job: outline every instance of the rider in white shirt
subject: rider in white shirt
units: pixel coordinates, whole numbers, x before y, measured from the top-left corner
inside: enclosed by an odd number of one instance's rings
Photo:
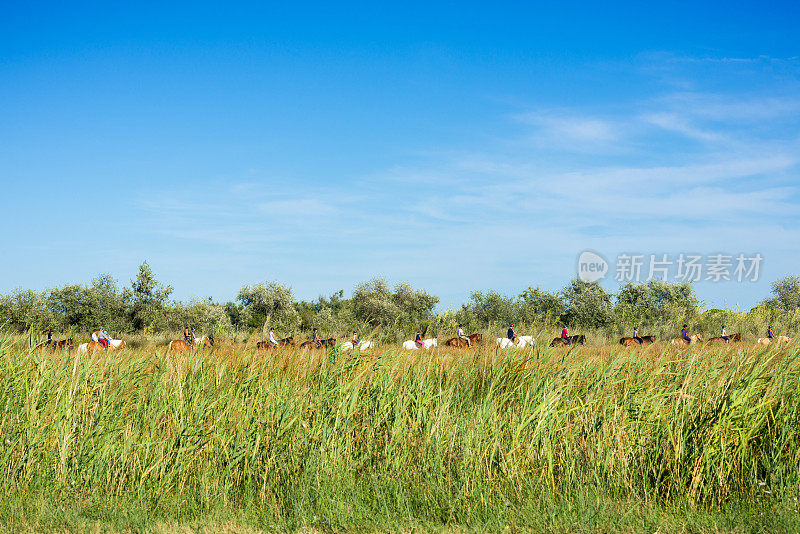
[[[269,339],[270,343],[277,347],[278,346],[278,342],[275,336],[274,332],[274,328],[270,328],[269,333]]]
[[[470,347],[471,343],[470,339],[466,336],[464,332],[463,327],[460,323],[457,332],[457,337],[467,344],[468,347]]]

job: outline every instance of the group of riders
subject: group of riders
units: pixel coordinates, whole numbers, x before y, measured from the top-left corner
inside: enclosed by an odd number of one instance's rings
[[[113,350],[114,346],[106,330],[100,328],[92,333],[92,340],[97,342],[106,350]],[[62,346],[67,341],[71,347],[72,341],[71,339],[58,341],[54,340],[53,337],[54,332],[52,329],[48,329],[47,334],[47,339],[44,345],[51,348],[57,348]]]
[[[687,344],[691,344],[693,339],[689,336],[687,324],[683,324],[681,331],[681,339]],[[732,339],[732,336],[729,336],[726,330],[726,326],[722,324],[721,332],[719,338],[723,340],[727,343],[730,343]],[[767,338],[771,341],[774,337],[773,327],[769,324],[767,332]],[[641,338],[636,337],[638,334],[636,329],[634,329],[634,337],[640,344],[642,343]]]
[[[101,328],[92,333],[92,338],[100,344],[107,350],[113,350],[113,345],[107,331]],[[190,348],[195,348],[198,343],[194,328],[185,327],[183,336],[185,342]],[[463,324],[459,324],[455,336],[468,347],[472,347],[472,340],[465,333]],[[317,328],[313,328],[311,344],[318,348],[322,348],[324,343],[319,334]],[[268,344],[277,348],[281,344],[276,337],[274,328],[269,328]],[[687,344],[692,344],[692,339],[688,332],[688,325],[684,323],[681,332],[681,339]],[[512,343],[519,337],[515,331],[515,326],[512,322],[507,329],[507,337]],[[566,326],[562,326],[561,341],[564,345],[569,345],[572,341]],[[53,329],[47,331],[46,347],[55,347],[57,342],[53,338]],[[644,344],[644,340],[639,334],[639,327],[634,326],[632,339],[640,345]],[[727,334],[726,326],[722,324],[720,339],[730,343],[732,337]],[[423,334],[417,330],[414,341],[421,349],[424,345]],[[355,348],[359,342],[358,332],[353,329],[350,341]],[[767,331],[767,337],[770,341],[775,337],[771,324]]]

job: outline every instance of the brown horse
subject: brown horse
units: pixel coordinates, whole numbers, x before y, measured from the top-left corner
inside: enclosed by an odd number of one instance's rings
[[[189,351],[193,348],[186,340],[180,339],[182,340],[174,340],[169,343],[168,350],[175,352],[185,352]],[[204,336],[195,340],[194,348],[197,349],[208,347],[213,347],[214,341],[212,336]]]
[[[679,346],[690,344],[682,338],[675,338],[671,340],[672,345]],[[691,343],[697,343],[703,341],[702,334],[696,334],[691,336],[690,335]]]
[[[582,334],[578,335],[568,336],[569,342],[565,342],[561,337],[555,338],[550,342],[550,347],[563,346],[575,345],[576,344],[585,345],[586,340],[586,336]]]
[[[792,342],[791,338],[784,336],[779,336],[772,338],[776,344],[788,344]],[[771,341],[770,338],[758,338],[757,343],[764,345],[769,345]]]
[[[712,343],[719,344],[717,343],[741,342],[741,333],[735,333],[729,336],[729,340],[726,340],[721,337],[713,337],[707,340],[707,343]]]
[[[259,341],[256,345],[258,349],[270,349],[277,348],[283,346],[290,346],[294,345],[294,337],[286,337],[288,338],[279,339],[277,346],[269,341]]]
[[[53,341],[50,345],[50,349],[54,351],[62,351],[66,348],[67,349],[74,349],[73,338],[68,338],[66,339]]]
[[[445,346],[461,348],[465,348],[469,346],[461,338],[455,337],[449,339],[445,342]],[[482,343],[482,334],[478,333],[475,333],[468,336],[468,338],[470,341],[470,346],[480,343]]]
[[[302,349],[308,349],[312,350],[319,349],[325,349],[334,347],[336,343],[336,338],[328,338],[319,340],[319,345],[313,341],[308,341],[301,343],[299,347]]]
[[[634,338],[628,337],[624,337],[620,339],[619,343],[624,346],[634,346],[641,345],[650,344],[655,342],[655,336],[640,336],[641,343]]]

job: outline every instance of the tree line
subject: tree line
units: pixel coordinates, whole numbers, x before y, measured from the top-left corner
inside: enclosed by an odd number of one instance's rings
[[[174,288],[157,280],[149,265],[144,262],[129,286],[121,288],[110,275],[100,275],[88,285],[71,284],[39,292],[20,288],[0,297],[0,326],[17,331],[53,329],[57,331],[89,332],[101,327],[115,333],[154,333],[175,332],[189,326],[205,332],[254,334],[273,325],[281,335],[291,335],[317,328],[324,332],[343,334],[354,329],[362,332],[380,329],[384,340],[397,340],[419,330],[431,333],[450,331],[459,323],[471,330],[502,329],[510,323],[540,329],[567,327],[596,330],[611,335],[628,332],[635,325],[655,333],[673,332],[680,323],[688,323],[699,330],[712,331],[726,324],[753,324],[756,330],[768,323],[778,323],[786,331],[794,331],[800,318],[800,277],[790,276],[772,283],[772,294],[760,304],[747,312],[703,309],[690,284],[655,281],[625,284],[617,293],[610,293],[597,283],[575,279],[559,291],[548,291],[533,286],[514,296],[477,291],[457,310],[437,311],[438,297],[402,282],[393,286],[379,278],[359,283],[347,299],[343,290],[311,301],[296,300],[290,287],[272,281],[242,287],[234,301],[222,303],[207,299],[185,303],[170,299]]]

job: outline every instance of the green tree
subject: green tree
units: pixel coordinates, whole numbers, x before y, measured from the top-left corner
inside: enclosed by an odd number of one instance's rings
[[[565,312],[565,306],[561,296],[557,293],[553,293],[542,290],[538,287],[530,287],[519,295],[519,305],[520,321],[530,324],[539,323],[543,323],[546,325],[551,325],[560,321]]]
[[[59,324],[57,316],[47,308],[45,294],[20,288],[15,290],[11,294],[3,296],[0,300],[0,324],[5,324],[18,331],[24,331],[30,328],[37,329],[58,328]]]
[[[211,334],[230,333],[232,329],[230,317],[224,306],[213,302],[210,298],[204,301],[193,301],[187,304],[177,303],[169,309],[168,327],[172,330],[178,330],[187,326],[197,328],[197,336]]]
[[[786,311],[791,311],[800,308],[800,277],[796,276],[788,276],[772,283],[772,297],[764,301],[768,306]]]
[[[484,327],[492,323],[507,324],[518,320],[518,307],[514,298],[504,296],[496,292],[492,291],[485,293],[477,291],[471,294],[469,302],[461,306],[465,309],[465,313],[459,314],[460,321],[473,327]]]
[[[597,281],[588,282],[576,278],[566,287],[562,291],[564,304],[566,309],[562,319],[566,324],[588,328],[600,328],[612,325],[614,318],[610,294],[603,289]]]
[[[630,326],[639,325],[653,325],[670,321],[686,321],[697,313],[698,301],[695,296],[693,286],[689,283],[669,283],[659,280],[652,280],[646,283],[629,283],[624,285],[617,294],[615,311],[624,329]]]
[[[292,331],[299,325],[300,319],[292,293],[292,289],[275,282],[260,282],[252,287],[248,286],[243,287],[236,298],[249,313],[248,324],[249,328],[256,328],[263,327],[269,319],[269,325],[285,331]]]
[[[229,301],[222,306],[228,315],[231,325],[235,328],[243,328],[247,327],[249,316],[244,306],[231,301]]]
[[[159,329],[164,327],[166,322],[166,311],[169,297],[173,290],[172,286],[164,285],[157,281],[148,263],[144,262],[140,265],[138,275],[131,283],[131,289],[125,292],[124,297],[129,304],[129,313],[133,328],[137,330],[142,330],[146,328]]]
[[[409,284],[403,283],[396,285],[393,292],[385,280],[378,278],[361,283],[355,288],[352,299],[352,307],[354,316],[356,320],[373,326],[398,324],[408,328],[412,328],[429,319],[439,299],[422,290],[415,290]]]

